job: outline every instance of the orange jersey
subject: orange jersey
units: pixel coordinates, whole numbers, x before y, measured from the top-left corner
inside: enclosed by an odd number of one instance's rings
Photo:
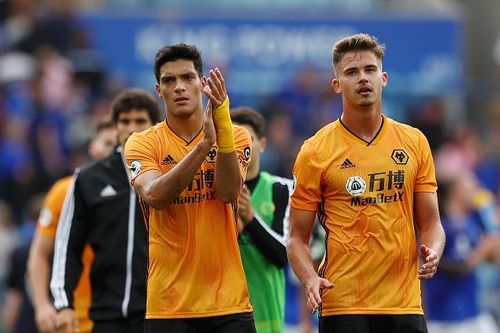
[[[217,316],[252,311],[237,240],[236,203],[225,204],[216,198],[215,170],[217,149],[215,145],[209,152],[189,186],[185,189],[166,207],[160,210],[149,207],[144,208],[149,226],[149,261],[147,293],[146,318],[188,318]],[[132,178],[150,170],[158,170],[165,174],[173,169],[203,138],[202,130],[190,143],[185,141],[174,133],[164,121],[143,132],[133,134],[126,143],[125,152],[127,163],[132,169]],[[241,176],[244,180],[251,153],[251,137],[244,127],[234,125],[234,136]]]
[[[45,197],[44,204],[37,222],[36,232],[40,234],[55,240],[59,218],[66,194],[73,180],[73,176],[68,176],[57,181],[51,188]],[[74,292],[74,307],[79,323],[80,332],[91,332],[93,324],[88,315],[89,308],[91,303],[91,298],[90,269],[93,259],[93,252],[89,245],[86,245],[85,249],[82,255],[83,269],[78,285]]]
[[[413,220],[414,192],[435,192],[437,188],[433,161],[427,140],[419,130],[384,117],[382,128],[370,144],[355,136],[338,120],[324,127],[304,143],[294,165],[295,189],[291,199],[292,208],[317,212],[319,218],[327,233],[327,251],[319,271],[320,275],[335,284],[335,288],[324,291],[321,316],[344,314],[422,314],[420,283],[418,279],[418,254]]]

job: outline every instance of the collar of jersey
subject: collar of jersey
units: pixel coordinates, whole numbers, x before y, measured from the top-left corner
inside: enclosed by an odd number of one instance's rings
[[[343,134],[355,141],[361,144],[367,146],[373,146],[377,144],[382,138],[384,135],[386,131],[387,125],[387,121],[386,117],[382,114],[382,122],[379,130],[373,139],[369,142],[359,137],[354,133],[347,128],[342,122],[340,117],[338,118],[339,126],[338,126]]]
[[[188,146],[200,140],[203,134],[203,128],[195,135],[191,141],[187,141],[181,137],[171,128],[167,122],[167,121],[165,118],[164,125],[168,132],[170,132],[174,138],[178,141],[183,143],[186,146]]]

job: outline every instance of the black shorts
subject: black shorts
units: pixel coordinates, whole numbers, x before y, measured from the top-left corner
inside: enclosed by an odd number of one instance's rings
[[[427,333],[428,331],[424,316],[420,315],[334,315],[319,318],[319,333]]]
[[[123,318],[119,319],[102,321],[95,321],[93,327],[92,333],[138,333],[143,332],[144,328],[144,315],[143,313],[140,315],[134,315],[127,318]]]
[[[144,333],[227,333],[256,333],[255,325],[252,312],[247,313],[242,313],[220,316],[200,318],[172,319],[146,319]]]

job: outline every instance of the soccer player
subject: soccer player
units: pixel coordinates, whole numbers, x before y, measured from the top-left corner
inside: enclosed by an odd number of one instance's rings
[[[56,332],[56,318],[57,312],[49,296],[49,284],[51,264],[57,227],[65,196],[73,179],[72,175],[59,179],[51,188],[44,199],[44,204],[37,222],[37,226],[30,250],[28,262],[28,274],[31,290],[37,328],[40,333],[51,333]],[[90,290],[89,271],[93,256],[90,247],[86,246],[82,256],[83,268],[83,273],[74,294],[75,308],[80,333],[90,332],[92,328],[92,322],[87,315],[91,300]],[[95,134],[88,146],[89,155],[95,159],[103,158],[109,155],[117,143],[116,130],[112,122],[107,121],[99,124]]]
[[[58,332],[72,332],[79,329],[74,309],[73,293],[82,271],[81,257],[85,244],[89,244],[95,254],[90,273],[92,300],[90,308],[90,317],[94,323],[93,333],[113,333],[142,332],[145,306],[145,281],[147,265],[147,237],[143,217],[136,194],[129,182],[128,169],[125,165],[122,148],[128,138],[134,132],[144,130],[160,121],[160,110],[154,97],[149,93],[141,89],[126,89],[115,98],[111,106],[112,120],[116,127],[119,145],[111,155],[75,172],[75,180],[70,189],[70,194],[63,207],[56,237],[52,276],[50,285],[58,315],[56,321]]]
[[[265,130],[265,118],[252,108],[240,107],[231,111],[231,117],[234,123],[245,126],[252,136],[252,154],[247,173],[246,180],[239,198],[239,216],[238,221],[240,232],[238,240],[251,301],[254,311],[255,324],[258,333],[275,333],[284,332],[285,298],[285,274],[284,267],[288,262],[286,252],[286,239],[288,234],[289,216],[289,199],[292,189],[293,182],[289,179],[276,176],[260,170],[260,156],[264,151],[266,145]]]
[[[333,65],[335,77],[332,81],[332,90],[342,95],[343,111],[340,118],[322,128],[311,138],[305,141],[297,157],[294,167],[295,190],[291,198],[291,222],[290,239],[287,247],[290,263],[305,289],[310,311],[320,311],[319,332],[349,333],[358,332],[427,332],[421,302],[420,279],[430,279],[435,273],[443,250],[445,239],[439,216],[434,165],[427,139],[419,130],[397,122],[382,114],[382,91],[388,81],[388,74],[382,70],[383,47],[375,37],[365,34],[355,34],[336,43],[333,49]],[[314,270],[308,246],[310,234],[316,214],[326,231],[327,251],[318,272]],[[422,262],[419,267],[419,255]]]
[[[251,154],[251,137],[244,127],[232,125],[224,78],[217,68],[210,70],[210,77],[203,77],[202,55],[194,45],[177,44],[164,47],[157,52],[155,62],[156,90],[166,106],[166,120],[145,132],[134,134],[127,143],[125,151],[126,159],[132,170],[132,183],[143,201],[149,227],[149,259],[145,332],[196,332],[239,333],[256,332],[237,240],[237,199],[244,181]],[[210,98],[204,111],[202,101],[203,92]]]

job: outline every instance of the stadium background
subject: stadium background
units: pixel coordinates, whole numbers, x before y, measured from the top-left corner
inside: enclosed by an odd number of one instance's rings
[[[496,0],[430,0],[420,1],[400,0],[312,0],[308,1],[292,0],[187,1],[173,0],[0,0],[0,307],[5,293],[3,286],[11,250],[18,244],[29,241],[41,196],[56,179],[69,173],[86,159],[86,145],[96,124],[106,114],[111,98],[124,87],[139,86],[153,91],[155,82],[152,68],[155,51],[165,44],[183,41],[196,44],[203,52],[205,67],[216,66],[223,68],[233,106],[249,105],[264,113],[268,122],[268,148],[263,158],[263,169],[289,178],[295,156],[303,140],[325,124],[337,118],[341,111],[340,99],[328,88],[332,76],[330,50],[336,40],[352,33],[367,32],[375,35],[388,47],[383,69],[389,73],[389,84],[384,93],[384,112],[393,118],[413,124],[426,132],[436,157],[447,171],[453,162],[476,173],[497,199],[500,192],[500,23],[500,2]],[[287,317],[292,331],[298,319],[294,288],[290,288]],[[500,282],[496,271],[497,286],[489,284],[488,295],[496,295],[497,303],[488,301],[491,310],[500,317]]]

